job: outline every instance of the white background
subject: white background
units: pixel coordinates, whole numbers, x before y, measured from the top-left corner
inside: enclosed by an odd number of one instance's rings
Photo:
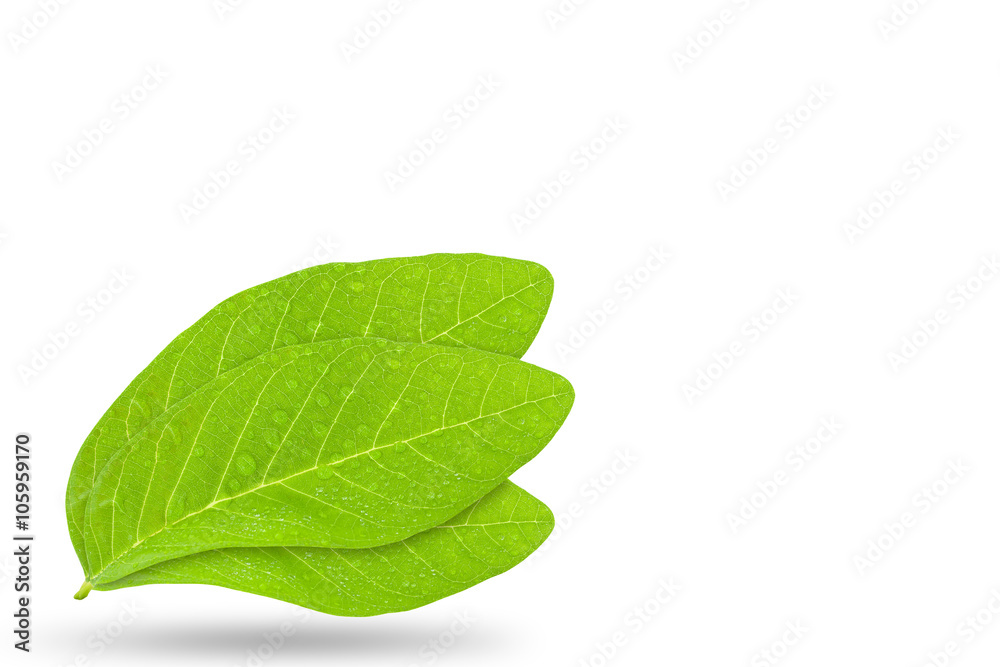
[[[3,532],[10,532],[12,441],[21,430],[34,436],[34,650],[29,657],[11,649],[12,557],[3,557],[4,650],[22,665],[242,665],[286,621],[293,630],[266,665],[581,665],[761,665],[790,622],[805,628],[780,665],[921,665],[953,640],[959,653],[946,664],[990,665],[1000,656],[1000,617],[969,637],[963,620],[984,608],[1000,585],[997,387],[1000,285],[977,283],[977,272],[1000,248],[997,220],[998,93],[997,2],[927,2],[890,32],[891,0],[664,2],[592,0],[553,27],[546,15],[558,2],[411,0],[350,63],[342,48],[388,2],[248,1],[220,17],[211,0],[68,2],[29,39],[11,41],[40,10],[34,0],[7,0],[0,11],[0,294],[3,316]],[[72,597],[83,578],[64,525],[63,492],[76,449],[114,397],[174,336],[222,299],[319,258],[351,261],[445,251],[471,251],[538,260],[557,278],[554,305],[526,360],[567,375],[578,391],[575,409],[554,442],[514,479],[552,507],[566,525],[538,558],[467,592],[411,613],[370,619],[300,618],[289,604],[221,589],[159,586]],[[186,221],[181,211],[278,108],[296,117],[199,215]],[[448,139],[394,192],[384,176],[440,126]],[[574,182],[519,233],[511,218],[565,168]],[[785,458],[831,417],[844,426],[801,470]],[[845,230],[897,178],[905,190],[862,235]],[[115,129],[69,174],[55,168],[107,117]],[[897,369],[890,359],[940,308],[948,321]],[[457,128],[444,115],[476,90],[481,76],[500,84]],[[795,304],[755,340],[743,326],[766,313],[780,290],[791,291]],[[627,127],[584,171],[577,150],[597,138],[609,118]],[[25,381],[32,357],[72,322],[81,331]],[[945,475],[951,461],[969,469],[927,507],[913,497]],[[124,269],[129,283],[93,318],[82,307]],[[596,497],[588,481],[609,470],[621,452],[637,459]],[[737,168],[755,172],[725,201],[718,188]],[[701,370],[718,378],[693,402],[683,392]],[[730,519],[745,498],[758,502],[757,514],[734,531]],[[772,498],[750,497],[778,471],[789,476]],[[724,371],[710,364],[736,341],[745,351]],[[909,511],[916,520],[897,540],[881,534]],[[659,271],[639,270],[660,247],[673,256]],[[683,589],[666,605],[654,601],[663,579]],[[447,635],[456,613],[476,619],[458,638]],[[130,92],[144,80],[158,66],[166,76],[153,90]],[[677,65],[691,38],[706,45],[691,63]],[[881,535],[883,554],[870,568],[858,564]],[[599,651],[618,631],[626,640],[609,661]],[[641,625],[627,615],[647,601],[654,613]],[[133,603],[139,616],[119,633],[118,618]],[[761,167],[743,163],[767,145],[774,149]],[[121,119],[122,94],[145,98]],[[935,153],[935,136],[953,134],[947,152]],[[619,287],[627,275],[646,280],[637,291]],[[452,647],[440,655],[426,643],[440,637]],[[609,299],[616,312],[586,322]],[[972,301],[951,291],[971,281]],[[912,171],[925,149],[935,163]],[[793,133],[784,117],[799,112]]]

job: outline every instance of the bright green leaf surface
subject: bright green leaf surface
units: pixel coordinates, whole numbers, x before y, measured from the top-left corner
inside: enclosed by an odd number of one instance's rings
[[[67,512],[73,545],[89,574],[88,562],[95,559],[102,568],[106,554],[88,555],[84,533],[87,503],[99,475],[122,448],[167,411],[224,374],[241,367],[260,356],[292,346],[351,337],[368,336],[406,342],[474,348],[520,357],[534,339],[552,297],[552,277],[543,267],[530,262],[471,254],[391,259],[352,264],[333,264],[311,268],[248,290],[224,301],[171,343],[132,383],[107,411],[83,445],[74,465],[67,491]],[[249,465],[246,459],[232,460],[236,472]],[[118,525],[111,531],[117,540],[128,537]],[[136,499],[136,488],[125,489],[125,498]],[[162,447],[173,446],[168,431]],[[132,464],[154,466],[156,459]]]
[[[413,609],[458,592],[512,568],[542,544],[553,528],[553,517],[548,508],[515,485],[506,482],[471,507],[444,524],[396,543],[371,549],[244,548],[207,551],[151,567],[97,588],[107,590],[139,585],[167,583],[210,584],[272,597],[326,613],[347,616],[365,616]]]
[[[449,519],[494,488],[541,450],[562,424],[573,402],[572,386],[560,376],[515,359],[478,350],[390,342],[381,339],[355,338],[285,347],[235,367],[183,399],[131,437],[99,475],[90,498],[86,518],[86,547],[89,558],[88,580],[98,586],[150,565],[207,549],[243,546],[295,546],[367,548],[401,540]]]

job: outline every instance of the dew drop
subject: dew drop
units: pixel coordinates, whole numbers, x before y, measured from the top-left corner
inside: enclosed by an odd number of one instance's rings
[[[256,468],[256,462],[253,457],[247,454],[241,454],[236,460],[236,467],[239,473],[245,476],[253,473]]]
[[[168,510],[168,520],[175,520],[176,518],[184,516],[186,510],[187,500],[187,495],[185,494],[175,498]]]

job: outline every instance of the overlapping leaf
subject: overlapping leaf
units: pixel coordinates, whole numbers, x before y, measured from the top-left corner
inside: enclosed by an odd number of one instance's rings
[[[333,613],[364,615],[420,606],[510,568],[539,545],[551,529],[550,512],[509,482],[487,493],[545,444],[561,423],[572,402],[572,389],[564,379],[513,359],[466,348],[479,348],[519,357],[536,334],[551,297],[552,277],[536,264],[480,255],[440,255],[319,267],[249,290],[223,303],[167,347],[112,406],[81,449],[66,496],[71,534],[88,576],[87,590],[166,582],[211,583],[276,597]],[[384,578],[388,586],[365,603],[314,578],[348,562],[360,587],[369,575]],[[413,596],[405,594],[408,579],[397,579],[414,552],[424,562],[480,562],[458,579],[438,569]],[[476,515],[497,517],[490,527],[464,522],[437,525],[476,499]],[[310,587],[297,589],[295,584],[311,577]],[[328,591],[306,599],[303,590]],[[283,582],[267,584],[261,571]],[[361,564],[386,562],[382,571]]]
[[[542,266],[529,262],[475,254],[437,255],[318,266],[254,287],[225,300],[169,344],[108,409],[81,447],[71,473],[66,500],[71,538],[82,564],[88,562],[84,537],[84,522],[89,495],[97,477],[114,454],[137,432],[169,408],[218,376],[258,356],[287,346],[360,336],[369,336],[398,341],[474,348],[521,357],[537,333],[552,297],[552,277]]]
[[[208,551],[155,565],[101,587],[105,590],[149,584],[209,584],[271,597],[322,612],[345,616],[366,616],[413,609],[458,592],[508,570],[537,549],[553,529],[553,517],[547,507],[508,481],[469,508],[440,526],[395,543],[371,549],[236,548]]]

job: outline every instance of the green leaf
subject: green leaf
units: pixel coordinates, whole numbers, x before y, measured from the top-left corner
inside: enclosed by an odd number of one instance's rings
[[[105,590],[148,584],[209,584],[272,597],[322,612],[345,616],[367,616],[413,609],[458,592],[508,570],[540,546],[553,529],[553,516],[547,507],[516,486],[507,481],[471,507],[444,524],[395,543],[371,549],[235,548],[204,552],[156,565],[97,588]]]
[[[265,354],[295,345],[366,336],[405,342],[475,348],[520,357],[533,340],[546,313],[552,294],[552,276],[538,264],[510,259],[469,254],[465,255],[436,255],[314,267],[247,290],[223,302],[173,341],[129,386],[104,415],[83,444],[74,465],[65,497],[71,540],[86,571],[90,561],[84,531],[90,494],[99,476],[113,457],[156,419],[223,375]]]
[[[541,450],[560,428],[573,402],[573,389],[563,377],[512,358],[476,350],[390,342],[383,339],[352,338],[286,347],[255,358],[227,372],[179,402],[135,434],[99,474],[89,500],[86,519],[87,576],[92,585],[108,582],[162,561],[213,548],[245,546],[296,546],[366,548],[399,541],[447,520],[497,486]]]

